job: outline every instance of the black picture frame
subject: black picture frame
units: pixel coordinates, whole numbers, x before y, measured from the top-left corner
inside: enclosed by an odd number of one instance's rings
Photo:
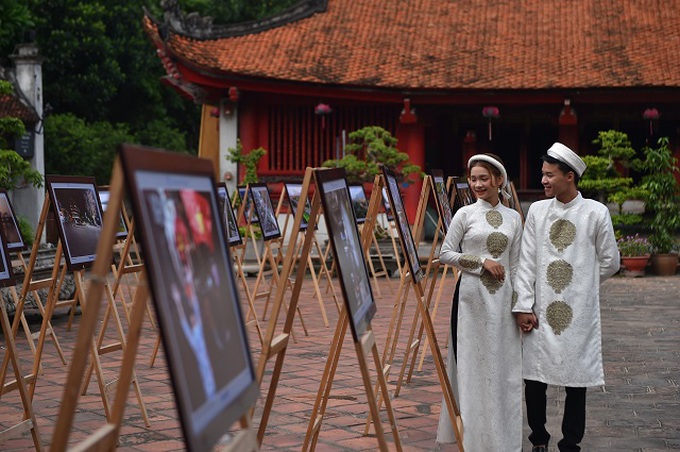
[[[456,210],[464,206],[474,204],[476,201],[476,197],[472,191],[469,185],[468,181],[466,177],[458,176],[453,176],[453,184],[455,191],[455,196],[454,205]]]
[[[272,240],[281,236],[280,230],[274,209],[272,204],[269,190],[266,183],[257,183],[248,185],[250,191],[249,196],[253,203],[254,210],[258,220],[264,241]]]
[[[16,282],[15,281],[11,260],[9,254],[9,250],[7,246],[7,241],[5,237],[4,231],[0,228],[0,287],[14,286]],[[0,302],[4,302],[1,299]]]
[[[296,215],[302,190],[302,183],[284,183],[288,205],[290,206],[293,217],[297,216]],[[308,223],[311,213],[311,203],[307,197],[305,204],[300,230],[306,230],[308,227]]]
[[[239,230],[234,211],[231,205],[231,200],[228,188],[224,182],[219,182],[216,187],[219,207],[228,245],[233,246],[241,245],[243,240]]]
[[[103,227],[103,212],[94,177],[84,176],[72,176],[46,175],[46,181],[47,189],[62,245],[68,270],[73,271],[89,268],[93,265],[96,255],[97,246]]]
[[[411,275],[414,282],[419,282],[424,276],[420,263],[416,247],[408,220],[399,188],[399,184],[395,172],[382,165],[383,176],[392,207],[394,212],[395,222],[396,223],[403,249],[405,252]]]
[[[258,385],[253,366],[229,249],[226,243],[218,203],[212,163],[206,159],[134,145],[121,145],[119,150],[126,186],[139,230],[152,297],[157,313],[182,429],[188,451],[210,451],[231,425],[252,407],[258,396]]]
[[[3,189],[0,189],[0,219],[5,236],[7,249],[11,252],[17,252],[25,250],[27,248],[22,235],[21,234],[18,221],[7,191]]]
[[[444,235],[448,232],[448,229],[452,220],[453,216],[450,199],[446,187],[443,171],[438,169],[431,170],[431,175],[434,187],[434,198],[437,211],[440,217]]]
[[[362,247],[356,219],[349,192],[345,171],[342,167],[331,169],[315,169],[315,178],[321,199],[327,228],[335,259],[338,264],[337,268],[354,341],[358,342],[365,332],[377,310],[372,291],[369,274]]]
[[[99,198],[102,209],[103,214],[105,214],[110,196],[109,190],[109,186],[98,186],[98,192]],[[127,225],[124,218],[122,211],[121,210],[119,218],[119,226],[116,232],[116,238],[121,240],[126,238],[128,236],[128,232]]]
[[[369,202],[362,184],[350,184],[349,187],[350,198],[354,209],[356,219],[358,224],[362,224],[366,221],[366,217],[368,210],[368,206]]]

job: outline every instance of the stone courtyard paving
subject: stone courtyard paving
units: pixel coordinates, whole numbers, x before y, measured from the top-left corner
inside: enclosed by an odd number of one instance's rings
[[[588,412],[586,436],[582,444],[584,451],[652,451],[680,449],[680,274],[673,277],[613,278],[602,285],[603,350],[607,386],[588,390]],[[310,279],[303,287],[300,304],[309,335],[305,336],[297,320],[295,324],[296,341],[289,346],[262,450],[301,450],[337,318],[332,298],[325,293],[324,300],[331,327],[325,328]],[[132,451],[183,450],[184,446],[162,349],[153,368],[149,364],[156,337],[147,319],[140,345],[136,368],[152,427],[145,428],[135,396],[130,392],[118,449]],[[368,409],[355,351],[348,331],[317,445],[319,451],[377,450],[377,441],[373,433],[363,436]],[[404,449],[411,451],[431,450],[456,451],[456,445],[438,445],[435,441],[437,424],[441,406],[441,391],[434,364],[428,352],[421,372],[415,371],[411,381],[392,402]],[[34,406],[44,442],[49,446],[61,400],[67,369],[59,361],[53,344],[48,340],[43,357],[44,373],[39,376],[34,399]],[[75,444],[104,423],[103,408],[94,377],[85,395],[80,398],[70,439]],[[381,279],[377,313],[372,323],[379,352],[382,354],[399,281]],[[399,373],[414,311],[415,298],[411,290],[389,383],[392,392]],[[434,324],[440,344],[445,344],[453,279],[447,278]],[[555,443],[560,437],[559,427],[563,408],[563,390],[549,388],[548,426]],[[15,424],[22,414],[18,392],[4,394],[0,406],[0,429]],[[53,326],[69,359],[73,350],[77,328],[66,331],[67,314],[59,311],[53,319]],[[34,449],[29,434],[0,445],[0,450],[21,451]],[[253,423],[257,428],[273,365],[273,359],[268,365]],[[118,352],[102,357],[108,381],[115,379]],[[249,333],[255,364],[259,359],[259,343],[253,329]],[[23,358],[30,355],[26,339],[20,335],[19,344]],[[29,317],[34,331],[39,327],[37,314]],[[389,433],[387,417],[382,413],[383,428]],[[109,340],[114,341],[114,329],[107,330]],[[31,361],[24,358],[24,369],[30,368]],[[262,313],[263,302],[257,301],[257,310]],[[388,433],[387,438],[394,449],[392,437]],[[525,438],[524,449],[531,450]]]

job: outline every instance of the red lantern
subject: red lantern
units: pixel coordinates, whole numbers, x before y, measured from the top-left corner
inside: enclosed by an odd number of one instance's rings
[[[650,131],[650,136],[654,135],[653,134],[653,121],[657,120],[659,118],[660,114],[658,110],[654,108],[647,108],[643,113],[643,119],[647,120],[649,121]]]
[[[499,116],[499,111],[498,107],[494,106],[487,106],[483,108],[482,113],[483,116],[488,119],[488,133],[489,141],[493,140],[492,139],[492,119],[497,119]]]
[[[322,128],[325,128],[325,116],[326,116],[332,113],[332,108],[328,105],[324,103],[320,103],[316,105],[314,112],[316,115],[321,116],[322,124]]]

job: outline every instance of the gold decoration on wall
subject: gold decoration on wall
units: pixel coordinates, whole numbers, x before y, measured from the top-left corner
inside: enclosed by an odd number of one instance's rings
[[[498,289],[505,283],[496,279],[488,272],[484,271],[480,278],[482,284],[486,287],[490,294],[495,294]]]
[[[459,262],[461,267],[468,270],[473,270],[481,267],[482,263],[481,258],[475,255],[463,254],[460,258]]]
[[[571,307],[563,301],[554,301],[547,307],[546,314],[548,323],[555,333],[555,334],[559,335],[570,326],[573,316],[573,312]]]
[[[571,283],[573,276],[573,266],[564,260],[557,260],[549,263],[547,270],[547,281],[556,293],[560,293]]]
[[[560,253],[574,242],[576,233],[576,228],[572,221],[561,219],[554,222],[551,226],[549,236],[551,242]]]
[[[507,248],[509,242],[508,237],[504,234],[500,232],[492,232],[487,238],[486,245],[488,250],[494,258],[498,258]]]
[[[493,227],[497,229],[499,227],[503,224],[503,218],[500,212],[499,212],[495,210],[489,210],[485,215],[487,223]]]

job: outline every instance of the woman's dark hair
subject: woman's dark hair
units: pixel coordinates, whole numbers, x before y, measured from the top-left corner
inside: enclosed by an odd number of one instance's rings
[[[577,186],[580,179],[577,171],[567,164],[562,161],[555,158],[545,153],[541,158],[542,161],[549,164],[553,164],[557,165],[560,170],[565,174],[571,171],[574,175],[574,181]]]

